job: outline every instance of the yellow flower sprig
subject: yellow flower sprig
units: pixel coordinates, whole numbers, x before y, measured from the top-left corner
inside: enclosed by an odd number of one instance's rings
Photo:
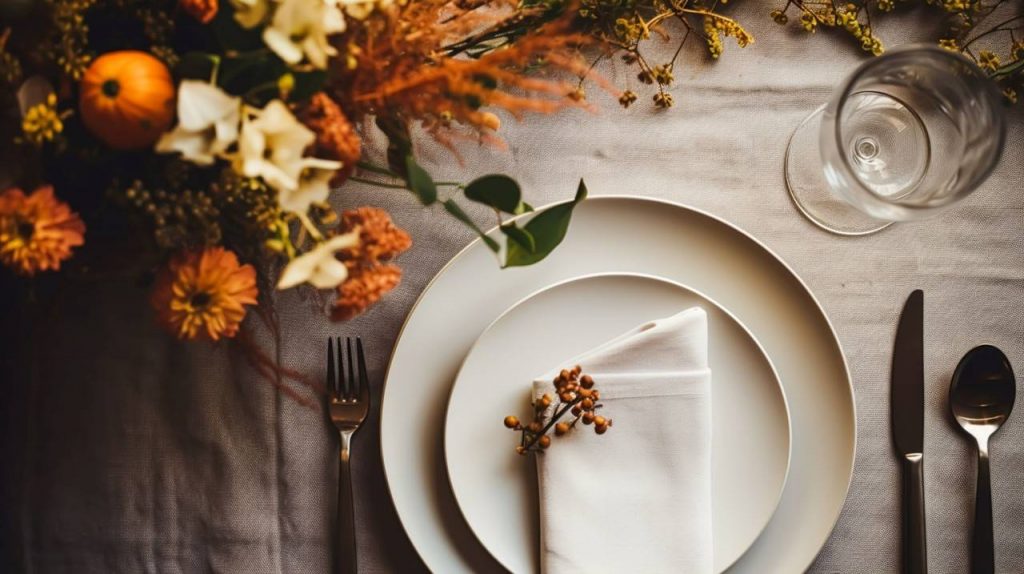
[[[37,146],[41,146],[45,143],[53,141],[64,129],[63,119],[69,115],[71,111],[59,112],[57,108],[58,101],[55,93],[50,93],[45,100],[29,108],[24,115],[22,121],[22,130],[25,141]]]

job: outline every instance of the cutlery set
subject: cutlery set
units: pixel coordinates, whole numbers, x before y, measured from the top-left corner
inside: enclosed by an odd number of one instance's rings
[[[902,464],[903,480],[903,571],[910,574],[926,574],[927,560],[923,467],[924,457],[923,438],[924,400],[923,291],[915,290],[905,303],[896,334],[891,380],[891,409],[894,444]],[[949,401],[953,416],[962,429],[977,441],[978,463],[975,520],[972,539],[971,574],[992,574],[995,570],[992,510],[989,464],[989,440],[1010,415],[1015,397],[1015,380],[1010,362],[998,348],[983,344],[969,351],[960,362],[952,378]]]

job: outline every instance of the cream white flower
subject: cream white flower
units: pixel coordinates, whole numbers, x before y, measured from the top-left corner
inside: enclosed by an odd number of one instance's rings
[[[175,129],[164,134],[156,144],[156,151],[162,153],[180,152],[186,159],[200,165],[211,165],[217,156],[223,153],[238,140],[241,104],[241,100],[226,93],[215,86],[204,82],[193,80],[183,80],[180,86],[177,101],[178,124]]]
[[[338,54],[328,41],[328,36],[345,31],[345,20],[336,0],[282,0],[277,6],[269,26],[264,30],[263,39],[267,46],[286,62],[294,65],[306,60],[318,69],[325,69],[329,57]]]
[[[340,5],[343,7],[346,15],[359,20],[363,20],[369,16],[375,9],[382,8],[386,8],[392,4],[394,0],[338,0]]]
[[[306,213],[312,204],[326,201],[330,193],[330,182],[336,171],[342,167],[342,162],[310,157],[302,159],[302,168],[299,175],[298,184],[295,189],[278,189],[278,200],[280,207],[285,210],[296,213]]]
[[[247,29],[253,28],[260,24],[266,17],[270,9],[269,0],[231,0],[231,4],[234,9],[234,18],[241,26]]]
[[[315,247],[308,252],[297,257],[287,264],[282,273],[277,285],[278,289],[286,289],[307,282],[320,289],[334,288],[345,280],[348,274],[347,269],[344,264],[335,257],[335,253],[339,250],[356,246],[359,240],[359,232],[351,232],[346,234],[333,237]]]
[[[305,166],[302,152],[315,140],[315,134],[296,119],[283,102],[274,100],[261,110],[248,107],[243,119],[238,152],[235,157],[235,169],[247,177],[262,177],[267,184],[278,190],[296,190],[299,185],[299,177]]]

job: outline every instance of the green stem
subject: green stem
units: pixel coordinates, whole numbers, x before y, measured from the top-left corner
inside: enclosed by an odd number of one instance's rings
[[[401,176],[397,174],[385,167],[378,166],[365,161],[359,161],[355,164],[359,169],[370,172],[397,178]]]
[[[248,99],[260,93],[271,90],[277,91],[279,87],[278,83],[275,79],[274,81],[269,81],[255,86],[246,92],[243,99]]]
[[[212,69],[210,81],[212,85],[216,86],[217,82],[217,79],[221,62],[221,59],[219,55],[211,54],[207,54],[207,56],[212,63]]]
[[[1022,59],[1007,65],[1000,68],[990,76],[992,79],[1010,75],[1024,68],[1024,59]]]
[[[348,179],[355,182],[362,183],[384,188],[408,190],[408,187],[404,185],[381,182],[355,176],[350,176]]]

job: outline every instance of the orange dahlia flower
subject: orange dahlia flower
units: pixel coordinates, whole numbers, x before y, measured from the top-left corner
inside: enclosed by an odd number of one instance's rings
[[[221,247],[212,247],[204,250],[181,253],[172,259],[159,273],[150,301],[157,312],[159,321],[180,339],[204,338],[215,341],[222,337],[234,337],[247,312],[245,306],[257,304],[256,271],[250,264],[240,265],[236,254]]]
[[[20,188],[9,188],[0,195],[0,261],[21,275],[31,276],[40,271],[59,269],[61,262],[72,256],[72,248],[84,244],[85,225],[76,213],[66,204],[58,200],[54,195],[52,185],[38,188],[27,196]]]

